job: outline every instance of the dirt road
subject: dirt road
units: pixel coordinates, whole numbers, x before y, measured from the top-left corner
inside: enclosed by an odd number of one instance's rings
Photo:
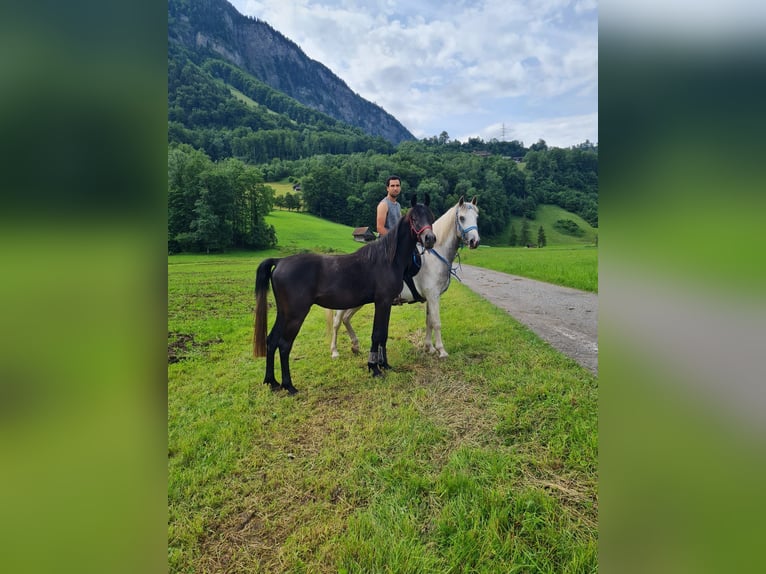
[[[597,341],[598,301],[597,294],[581,291],[468,265],[462,265],[458,274],[463,283],[492,303],[505,310],[516,319],[527,326],[541,338],[592,372],[598,375],[598,345]]]

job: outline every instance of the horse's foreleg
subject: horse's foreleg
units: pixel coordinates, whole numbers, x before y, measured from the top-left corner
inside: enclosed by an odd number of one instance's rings
[[[429,352],[433,352],[438,351],[440,359],[448,356],[443,344],[441,331],[440,312],[440,299],[437,297],[427,303],[427,335],[426,342]],[[435,347],[431,344],[430,335],[431,329],[433,331]]]
[[[387,361],[386,350],[386,346],[391,308],[391,303],[375,303],[375,313],[372,332],[370,353],[368,361],[368,370],[372,371],[374,378],[383,374],[380,368],[391,368]]]
[[[429,300],[426,304],[426,325],[425,346],[426,350],[430,353],[434,353],[436,350],[432,343],[432,325],[431,312],[432,306]]]

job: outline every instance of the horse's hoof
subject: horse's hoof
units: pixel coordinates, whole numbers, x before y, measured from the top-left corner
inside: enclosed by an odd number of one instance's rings
[[[368,371],[371,371],[373,377],[379,377],[383,375],[382,371],[379,368],[377,364],[373,363],[368,363]]]
[[[445,350],[441,350],[439,354],[439,358],[441,359],[446,358],[449,356],[447,352]]]
[[[291,395],[295,395],[298,391],[293,385],[289,384],[290,385],[284,385],[283,383],[282,388],[285,390]]]

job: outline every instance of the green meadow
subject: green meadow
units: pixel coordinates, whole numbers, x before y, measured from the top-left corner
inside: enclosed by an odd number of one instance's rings
[[[591,292],[598,292],[598,251],[596,247],[571,245],[539,248],[501,247],[480,246],[477,250],[462,249],[460,253],[460,261],[468,264],[564,286]]]
[[[262,385],[266,360],[252,358],[253,279],[262,258],[305,250],[348,252],[358,248],[349,228],[328,223],[308,215],[276,211],[267,218],[276,227],[281,248],[267,252],[169,256],[168,261],[168,556],[170,572],[524,572],[567,573],[596,572],[597,567],[597,380],[593,375],[546,344],[521,324],[454,280],[442,299],[443,336],[450,356],[442,361],[424,351],[425,313],[422,303],[393,308],[387,349],[393,369],[383,378],[373,379],[366,370],[366,352],[353,356],[344,332],[339,336],[340,359],[331,360],[324,309],[313,307],[291,351],[291,365],[298,394],[292,397]],[[373,309],[369,305],[358,312],[353,323],[364,345],[371,331]],[[503,251],[513,254],[539,250],[487,247],[463,255],[463,261]]]

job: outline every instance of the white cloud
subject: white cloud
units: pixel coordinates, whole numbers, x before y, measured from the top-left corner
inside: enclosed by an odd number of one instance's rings
[[[444,2],[421,0],[336,1],[232,0],[232,4],[242,13],[262,19],[300,46],[308,56],[326,65],[356,92],[383,107],[419,137],[448,133],[477,132],[494,123],[508,123],[513,116],[540,117],[539,129],[563,131],[551,117],[564,113],[571,117],[597,117],[597,29],[596,0],[486,0],[482,2],[455,0]],[[551,146],[555,138],[543,132],[531,139],[545,139]],[[593,138],[592,131],[566,145]]]
[[[449,134],[452,138],[465,142],[471,137],[479,137],[485,141],[495,139],[508,141],[517,140],[524,143],[527,147],[541,139],[550,147],[569,147],[587,141],[594,143],[598,142],[598,116],[595,112],[590,114],[556,117],[542,117],[534,120],[501,122],[490,124],[478,130],[470,131],[457,135]]]

